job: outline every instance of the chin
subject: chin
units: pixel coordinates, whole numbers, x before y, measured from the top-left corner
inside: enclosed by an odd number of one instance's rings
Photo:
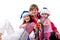
[[[30,22],[28,20],[25,22]]]

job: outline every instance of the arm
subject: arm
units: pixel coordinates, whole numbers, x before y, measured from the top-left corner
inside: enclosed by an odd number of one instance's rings
[[[33,31],[34,27],[36,24],[33,22],[29,24],[26,30],[29,34]]]
[[[53,22],[51,22],[51,26],[53,31],[55,32],[59,32],[58,31]]]
[[[54,32],[56,37],[60,35],[58,31],[53,22],[51,22],[51,26],[53,31]]]
[[[50,20],[48,20],[42,25],[47,26],[51,25],[50,24]]]

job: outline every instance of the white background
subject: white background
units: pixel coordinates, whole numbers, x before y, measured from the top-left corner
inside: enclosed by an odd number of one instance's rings
[[[60,14],[59,16],[60,12],[60,0],[0,0],[0,20],[3,19],[1,20],[8,19],[10,21],[15,31],[17,31],[21,23],[20,17],[20,13],[21,15],[22,11],[27,10],[29,10],[30,5],[33,4],[37,4],[40,10],[44,7],[47,7],[51,12],[51,14],[49,18],[51,19],[51,22],[52,20],[60,33]]]

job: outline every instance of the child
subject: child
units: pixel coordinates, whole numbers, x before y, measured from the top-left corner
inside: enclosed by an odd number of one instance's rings
[[[20,29],[23,28],[26,30],[29,35],[33,30],[35,25],[35,24],[32,19],[31,16],[28,11],[24,11],[21,16],[22,19],[23,17],[23,21],[24,19],[22,26],[21,24]],[[27,26],[26,27],[26,25],[27,25]],[[25,28],[26,28],[27,29],[25,29]],[[25,38],[25,40],[26,40],[26,39]]]
[[[49,14],[50,12],[45,6],[41,11],[41,17],[42,15],[41,21],[44,26],[44,38],[45,36],[46,40],[49,40],[49,38],[51,34],[51,32],[53,32],[51,25],[51,22],[49,18],[47,18],[51,15]],[[42,38],[42,35],[41,36]],[[42,39],[41,38],[41,40],[42,40]]]

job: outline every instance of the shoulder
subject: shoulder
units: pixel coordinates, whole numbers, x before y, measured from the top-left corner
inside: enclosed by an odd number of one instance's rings
[[[35,26],[37,24],[33,22],[29,24],[31,25],[29,26]]]
[[[49,23],[50,25],[50,21],[51,22],[49,18],[47,18],[46,23]]]
[[[22,26],[21,24],[19,28],[23,28],[27,25],[26,24],[22,24]]]

